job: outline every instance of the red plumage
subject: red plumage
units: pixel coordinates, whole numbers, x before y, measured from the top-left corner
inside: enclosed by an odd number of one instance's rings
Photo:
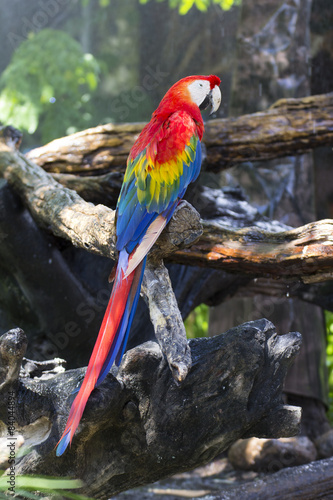
[[[180,110],[187,114],[196,124],[199,138],[201,141],[204,129],[201,113],[197,105],[191,101],[188,85],[195,80],[206,80],[210,82],[210,88],[213,89],[215,85],[219,86],[221,81],[217,76],[213,75],[207,76],[200,75],[198,76],[189,76],[184,78],[179,82],[175,83],[167,92],[161,101],[158,107],[153,114],[150,121],[143,129],[131,150],[129,158],[133,159],[144,150],[153,138],[158,142],[163,138],[165,131],[164,125],[170,116]]]
[[[124,271],[118,267],[116,271],[117,276],[107,308],[100,328],[99,334],[94,347],[83,382],[72,406],[69,415],[66,426],[58,445],[62,442],[62,446],[58,447],[57,454],[61,455],[67,446],[71,442],[76,429],[81,419],[85,406],[92,391],[95,387],[106,359],[114,341],[116,333],[123,315],[136,271],[133,272],[127,279],[123,279]]]

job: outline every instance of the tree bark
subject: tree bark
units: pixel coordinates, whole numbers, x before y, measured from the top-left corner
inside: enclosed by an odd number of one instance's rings
[[[285,500],[317,500],[320,498],[330,498],[332,494],[333,484],[332,474],[333,458],[330,458],[295,467],[291,467],[266,476],[252,482],[248,482],[244,485],[230,488],[224,493],[210,496],[211,500],[265,500],[269,498],[271,500],[279,500],[283,498]]]
[[[21,330],[10,331],[0,339],[2,397],[4,402],[10,393],[15,402],[15,419],[16,433],[24,435],[27,445],[34,446],[16,466],[16,474],[28,473],[75,477],[84,480],[83,493],[103,499],[123,490],[153,481],[180,471],[189,470],[212,459],[240,437],[260,436],[267,437],[289,436],[297,433],[300,416],[300,408],[283,405],[281,393],[285,374],[299,348],[301,336],[295,332],[277,337],[273,324],[264,319],[234,328],[217,337],[196,339],[189,342],[193,365],[182,385],[176,384],[158,344],[149,342],[127,352],[117,374],[114,368],[103,383],[91,395],[71,448],[60,458],[55,457],[55,446],[64,427],[73,397],[71,393],[81,382],[85,369],[72,370],[63,374],[59,360],[45,364],[24,360],[21,378],[17,379],[27,341]],[[6,405],[2,405],[1,417],[3,422],[7,422]]]
[[[207,170],[217,172],[230,167],[236,163],[262,160],[303,153],[316,147],[333,144],[333,93],[294,99],[281,99],[266,111],[233,118],[213,120],[206,123],[204,139],[207,155],[205,166]],[[74,173],[87,174],[109,172],[124,172],[129,151],[144,124],[110,124],[86,130],[54,141],[42,147],[29,151],[27,157],[48,171],[56,173]]]
[[[171,257],[172,261],[190,265],[199,265],[216,268],[223,269],[229,272],[239,272],[256,276],[269,276],[279,279],[296,280],[300,279],[305,283],[313,283],[333,279],[333,221],[328,219],[308,224],[299,228],[277,233],[270,233],[257,227],[238,229],[222,228],[208,221],[203,221],[204,232],[200,239],[189,248],[179,250]]]

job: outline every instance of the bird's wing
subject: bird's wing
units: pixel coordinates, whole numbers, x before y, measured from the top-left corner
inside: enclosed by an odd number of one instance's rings
[[[136,248],[136,257],[141,256],[139,260],[131,258],[131,271],[135,268],[154,243],[162,230],[171,217],[174,210],[190,182],[196,179],[200,171],[201,161],[201,147],[195,123],[186,112],[180,111],[171,115],[146,142],[141,152],[137,154],[135,158],[129,158],[122,188],[117,207],[117,246],[118,250],[125,248],[129,254]]]

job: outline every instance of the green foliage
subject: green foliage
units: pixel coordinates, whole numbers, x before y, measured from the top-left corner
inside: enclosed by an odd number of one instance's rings
[[[2,74],[0,81],[0,120],[5,123],[27,131],[31,134],[35,132],[38,126],[41,128],[42,141],[46,142],[52,139],[88,126],[91,115],[89,111],[89,103],[91,94],[96,90],[98,83],[99,66],[92,54],[83,54],[79,43],[63,31],[44,29],[36,34],[31,33],[28,39],[22,42],[15,52],[10,63]]]
[[[333,425],[333,312],[326,312],[326,317],[327,339],[327,365],[328,371],[329,393],[329,399],[330,405],[328,414],[331,425]]]
[[[185,321],[185,326],[188,338],[195,338],[200,337],[207,336],[208,331],[209,313],[209,308],[206,304],[202,304],[194,309],[190,314]]]
[[[58,499],[60,494],[62,499],[84,500],[93,500],[88,497],[68,491],[69,490],[81,488],[83,486],[82,481],[65,478],[56,478],[44,476],[18,476],[15,477],[15,497],[25,499],[45,499],[49,498],[49,495],[56,495]],[[8,476],[2,472],[0,479],[0,500],[8,500],[9,496],[4,494],[9,492]]]
[[[171,8],[178,8],[180,14],[183,15],[187,14],[192,7],[194,6],[199,10],[205,13],[210,5],[216,5],[220,6],[222,10],[230,10],[232,6],[240,5],[241,0],[169,0],[169,4]],[[144,4],[148,3],[149,0],[140,0],[140,3]],[[164,1],[162,0],[155,0],[158,1]]]

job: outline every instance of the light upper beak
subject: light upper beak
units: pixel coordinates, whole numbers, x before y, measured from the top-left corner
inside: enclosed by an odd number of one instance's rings
[[[211,115],[217,111],[219,107],[221,102],[221,98],[222,98],[220,89],[216,84],[215,87],[210,91],[209,96],[211,108],[210,116]]]
[[[217,85],[212,89],[211,89],[202,102],[199,107],[200,110],[205,110],[210,106],[211,106],[211,110],[210,115],[216,112],[220,105],[221,101],[221,93],[220,89]]]

